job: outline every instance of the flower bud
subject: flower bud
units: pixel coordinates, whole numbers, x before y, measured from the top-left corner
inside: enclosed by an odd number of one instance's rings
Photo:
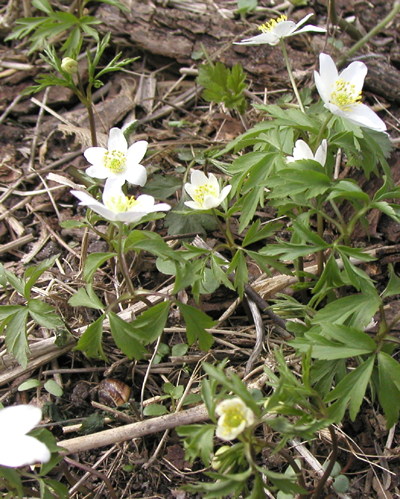
[[[66,57],[62,59],[61,66],[62,69],[69,74],[72,75],[76,74],[78,71],[78,64],[76,60],[72,58],[68,57]]]

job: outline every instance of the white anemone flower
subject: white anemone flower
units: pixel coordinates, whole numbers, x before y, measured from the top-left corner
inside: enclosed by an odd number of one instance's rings
[[[327,54],[321,53],[319,58],[320,62],[320,72],[314,72],[316,86],[326,108],[332,113],[341,117],[346,118],[350,121],[360,126],[365,127],[382,132],[386,131],[386,125],[371,108],[361,103],[364,80],[368,70],[366,65],[362,62],[358,61],[353,62],[339,74],[335,64],[331,57]]]
[[[37,462],[48,462],[51,456],[50,452],[46,445],[35,438],[26,434],[30,431],[41,421],[42,413],[39,408],[29,405],[17,405],[0,409],[0,465],[8,467],[18,467],[33,464]]]
[[[255,417],[253,411],[243,402],[241,398],[234,398],[225,400],[218,404],[216,408],[216,413],[219,417],[217,424],[216,435],[219,438],[223,440],[228,441],[235,439],[239,435],[248,427],[254,424]]]
[[[325,33],[326,29],[310,25],[303,26],[303,25],[313,14],[311,13],[306,16],[297,23],[293,21],[287,20],[287,16],[282,15],[276,19],[272,19],[258,27],[258,28],[262,33],[247,39],[245,39],[240,42],[236,42],[237,44],[248,45],[268,44],[273,46],[278,44],[282,39],[306,32],[312,32]]]
[[[123,193],[120,185],[113,183],[106,183],[103,193],[103,203],[99,202],[87,193],[82,191],[71,191],[72,194],[80,200],[80,204],[88,207],[107,220],[114,222],[119,222],[130,223],[137,222],[146,215],[153,212],[162,211],[167,211],[171,208],[168,204],[164,203],[155,204],[154,197],[145,194],[141,195],[136,198],[132,196],[127,196]]]
[[[146,182],[147,178],[146,168],[139,163],[145,155],[148,145],[146,141],[139,141],[134,143],[129,147],[122,130],[118,128],[112,128],[109,133],[108,144],[108,148],[100,147],[91,147],[85,150],[84,156],[92,166],[86,169],[86,174],[92,177],[102,179],[123,185],[126,180],[132,184],[143,186]]]
[[[214,174],[210,173],[207,177],[202,171],[193,170],[191,173],[190,183],[186,183],[184,187],[186,191],[192,199],[192,201],[186,201],[184,204],[190,208],[197,210],[207,210],[219,206],[229,193],[232,187],[231,185],[227,185],[221,190],[217,179]]]
[[[315,155],[313,153],[311,149],[308,144],[304,141],[300,139],[296,141],[295,146],[293,150],[293,156],[286,157],[286,161],[290,163],[291,162],[302,160],[306,160],[310,159],[318,162],[323,166],[325,165],[327,154],[327,143],[326,139],[323,139],[320,145],[317,149]]]

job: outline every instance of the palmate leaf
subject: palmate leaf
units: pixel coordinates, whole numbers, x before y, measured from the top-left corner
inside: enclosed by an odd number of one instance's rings
[[[354,421],[358,413],[369,382],[370,380],[375,360],[376,355],[372,355],[367,360],[362,363],[355,369],[345,376],[338,384],[325,398],[326,403],[337,401],[328,409],[329,416],[336,421],[342,420],[345,411],[348,405],[350,418]]]
[[[388,354],[384,352],[378,352],[378,375],[379,377],[377,393],[379,401],[383,409],[385,415],[387,427],[388,429],[398,422],[400,411],[400,364]]]
[[[107,360],[102,346],[103,326],[105,315],[103,314],[94,322],[87,327],[85,331],[80,338],[76,346],[75,345],[75,350],[82,351],[87,357],[92,358]]]
[[[246,102],[243,93],[246,87],[245,80],[245,74],[241,65],[237,64],[230,69],[220,62],[214,63],[204,64],[199,67],[199,73],[196,81],[205,88],[202,97],[209,102],[224,103],[227,108],[232,109],[236,109],[241,113],[245,112]]]
[[[183,441],[185,450],[185,458],[192,462],[198,457],[200,457],[205,466],[209,466],[213,452],[213,441],[215,426],[208,424],[205,425],[193,424],[191,425],[183,426],[179,426],[176,430],[179,436],[185,437]]]
[[[29,348],[27,339],[26,326],[28,315],[28,309],[25,307],[21,307],[16,313],[7,319],[7,327],[5,341],[6,347],[8,352],[13,354],[16,359],[22,367],[26,367],[28,362],[28,356]]]
[[[213,343],[213,336],[205,330],[211,328],[216,324],[216,321],[212,320],[209,316],[202,311],[194,307],[178,302],[177,304],[185,322],[188,344],[191,345],[198,340],[200,349],[207,351],[209,350]]]

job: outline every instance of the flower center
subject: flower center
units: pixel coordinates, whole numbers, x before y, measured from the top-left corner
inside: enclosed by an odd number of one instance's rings
[[[104,159],[104,166],[114,173],[121,173],[125,170],[126,162],[126,154],[118,150],[110,150],[105,152]]]
[[[341,109],[345,111],[349,109],[352,105],[361,103],[362,94],[361,91],[357,91],[355,85],[341,79],[337,79],[334,84],[334,88],[331,94],[331,102],[336,105]]]
[[[105,206],[109,209],[115,213],[120,213],[129,211],[131,208],[137,204],[137,200],[133,196],[129,197],[123,195],[121,196],[112,196],[105,201]]]
[[[271,19],[271,20],[259,26],[258,29],[263,33],[269,32],[276,28],[277,25],[282,22],[287,21],[287,16],[285,15],[281,15],[281,16],[275,19]]]
[[[218,197],[218,193],[216,189],[212,185],[208,184],[203,184],[203,185],[196,187],[194,194],[193,199],[197,204],[202,205],[203,205],[205,196],[210,195],[214,197]]]
[[[226,410],[225,415],[225,421],[228,426],[232,428],[235,428],[239,426],[243,423],[244,419],[244,418],[243,414],[241,410],[237,408],[231,408]]]

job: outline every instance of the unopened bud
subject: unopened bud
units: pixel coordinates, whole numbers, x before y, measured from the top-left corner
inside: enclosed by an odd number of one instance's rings
[[[78,71],[78,64],[76,60],[69,57],[64,57],[66,58],[63,58],[61,63],[61,67],[63,70],[71,75],[76,74]]]

